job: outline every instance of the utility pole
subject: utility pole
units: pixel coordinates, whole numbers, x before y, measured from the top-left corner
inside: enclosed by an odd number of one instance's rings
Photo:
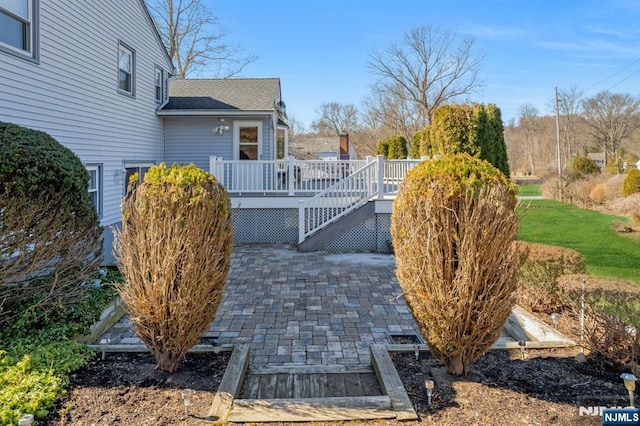
[[[558,181],[560,200],[562,200],[562,173],[561,150],[560,138],[559,117],[559,104],[558,89],[556,85],[555,90],[555,104],[556,126],[557,150],[557,161]]]
[[[562,176],[561,149],[560,137],[559,118],[559,104],[558,89],[559,88],[555,87],[555,104],[556,126],[557,150],[557,165],[558,177],[561,178]]]

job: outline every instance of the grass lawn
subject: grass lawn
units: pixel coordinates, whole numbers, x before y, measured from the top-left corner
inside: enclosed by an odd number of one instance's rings
[[[621,235],[613,229],[612,222],[628,222],[628,218],[602,214],[596,211],[581,209],[571,205],[549,200],[534,200],[523,204],[520,227],[518,238],[525,241],[561,246],[576,250],[583,255],[587,266],[588,272],[595,276],[619,278],[634,281],[640,284],[640,243],[638,239],[626,237]]]
[[[525,184],[523,185],[519,185],[518,188],[518,196],[540,196],[542,195],[541,190],[541,186],[538,184]]]

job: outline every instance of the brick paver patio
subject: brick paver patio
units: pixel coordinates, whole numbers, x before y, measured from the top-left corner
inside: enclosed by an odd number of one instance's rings
[[[294,248],[282,246],[246,245],[234,247],[228,283],[215,319],[205,337],[216,337],[217,344],[224,345],[244,343],[250,344],[252,365],[323,364],[369,364],[369,348],[372,343],[389,343],[389,335],[420,334],[403,298],[397,296],[402,293],[395,277],[394,256],[381,254],[351,254],[299,253]],[[111,338],[111,344],[141,344],[131,330],[127,316],[104,335]]]

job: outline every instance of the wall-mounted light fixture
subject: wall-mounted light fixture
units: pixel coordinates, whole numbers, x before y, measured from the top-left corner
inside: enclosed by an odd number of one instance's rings
[[[212,130],[212,132],[221,135],[225,132],[230,130],[230,127],[225,125],[219,125],[221,126],[214,127]]]

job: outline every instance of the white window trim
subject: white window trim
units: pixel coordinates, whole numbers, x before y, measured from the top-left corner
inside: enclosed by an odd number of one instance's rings
[[[135,97],[136,74],[136,54],[135,50],[130,47],[126,44],[121,41],[118,43],[117,58],[117,85],[118,93],[131,97]],[[125,90],[120,88],[120,72],[125,70],[120,69],[120,52],[123,50],[129,53],[131,57],[131,65],[130,76],[131,74],[130,82],[131,86],[130,91]]]
[[[156,163],[152,161],[123,161],[123,167],[122,171],[124,180],[123,191],[123,195],[126,195],[129,183],[127,177],[127,169],[137,168],[139,175],[138,182],[141,182],[142,178],[140,173],[142,168],[149,168],[155,165]]]
[[[25,19],[24,17],[17,15],[6,9],[0,6],[0,10],[2,13],[19,20],[28,24],[29,49],[25,50],[5,43],[0,42],[0,51],[25,59],[38,63],[39,61],[39,0],[28,0],[28,17]]]
[[[240,136],[239,132],[241,127],[252,127],[257,126],[258,132],[258,141],[257,145],[258,149],[258,160],[262,160],[263,154],[263,121],[234,121],[233,136],[234,156],[234,160],[239,160]]]
[[[85,167],[88,173],[95,172],[95,188],[88,188],[88,193],[97,193],[96,199],[96,203],[95,207],[99,217],[102,217],[102,196],[103,192],[102,183],[102,165],[98,164],[87,164]]]
[[[157,104],[161,104],[165,102],[166,98],[166,71],[157,65],[154,70],[154,96]],[[157,77],[158,72],[160,72],[160,86],[158,86]],[[160,90],[160,99],[158,99],[158,87]]]

